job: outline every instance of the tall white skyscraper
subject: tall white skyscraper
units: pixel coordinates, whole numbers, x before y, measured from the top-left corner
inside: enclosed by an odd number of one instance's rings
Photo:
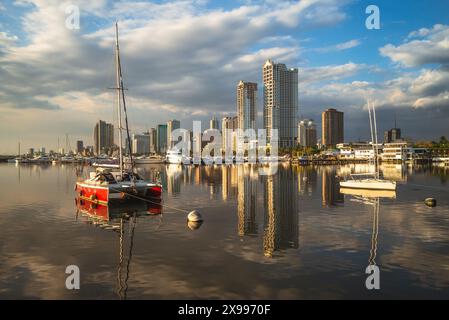
[[[272,129],[278,129],[279,147],[286,147],[291,148],[296,146],[297,140],[298,111],[299,107],[298,96],[298,69],[288,69],[285,64],[275,64],[272,60],[268,60],[263,67],[264,97],[264,127],[267,131],[267,140],[271,142],[272,133]]]

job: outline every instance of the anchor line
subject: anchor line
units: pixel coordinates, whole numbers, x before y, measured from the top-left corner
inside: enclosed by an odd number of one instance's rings
[[[189,211],[187,210],[177,208],[162,204],[158,202],[152,201],[148,199],[141,197],[135,195],[127,192],[122,192],[124,191],[120,190],[110,187],[111,190],[126,194],[127,195],[140,200],[150,203],[160,205],[169,209],[170,209],[184,213],[189,213]]]

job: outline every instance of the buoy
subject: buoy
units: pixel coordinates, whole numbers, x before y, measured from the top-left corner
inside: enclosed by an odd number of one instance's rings
[[[437,203],[436,199],[432,198],[429,198],[425,199],[425,204],[430,207],[436,207]]]
[[[200,213],[199,213],[195,210],[189,213],[187,217],[187,220],[193,222],[202,222],[203,220],[203,219]]]

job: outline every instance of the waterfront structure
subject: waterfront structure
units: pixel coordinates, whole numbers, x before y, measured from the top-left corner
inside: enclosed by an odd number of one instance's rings
[[[107,123],[104,121],[100,120],[95,126],[94,133],[94,138],[95,152],[98,156],[103,153],[107,153],[114,145],[114,128],[113,124]]]
[[[83,142],[84,141],[78,140],[76,144],[77,145],[76,150],[77,153],[80,154],[84,151],[84,147]]]
[[[176,141],[172,141],[172,132],[177,129],[180,129],[180,121],[176,120],[171,120],[167,122],[167,145],[168,149],[171,149],[176,143]]]
[[[336,110],[337,109],[330,108],[322,113],[322,144],[327,147],[335,148],[336,145],[344,142],[344,113]]]
[[[161,154],[166,152],[167,150],[167,124],[159,124],[157,127],[157,153]]]
[[[215,114],[212,119],[210,121],[210,129],[214,129],[218,130],[220,129],[219,126],[219,122],[217,118],[216,120]]]
[[[244,131],[248,129],[256,129],[256,117],[257,95],[257,83],[255,83],[240,81],[237,87],[237,110],[238,124],[238,128]]]
[[[273,128],[278,130],[279,147],[289,148],[296,147],[297,141],[298,110],[299,106],[298,97],[298,69],[287,68],[285,64],[280,63],[276,64],[272,60],[268,60],[263,67],[263,80],[264,86],[263,90],[264,108],[264,126],[267,136],[267,142],[270,144],[273,136]]]
[[[302,119],[298,124],[298,144],[302,147],[315,147],[317,144],[317,135],[316,126],[313,120],[307,119]]]

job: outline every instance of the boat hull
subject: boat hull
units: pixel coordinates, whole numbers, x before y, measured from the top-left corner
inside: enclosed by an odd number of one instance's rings
[[[92,185],[81,182],[77,182],[75,189],[75,191],[79,193],[81,199],[105,205],[114,200],[121,200],[129,198],[145,198],[160,199],[162,196],[162,187],[157,184],[138,184],[134,187],[130,187],[129,185],[114,185],[102,186]]]
[[[369,180],[353,181],[349,180],[351,181],[344,181],[340,182],[340,187],[344,188],[353,189],[377,190],[386,190],[395,191],[397,186],[396,187],[396,182],[390,181]]]

